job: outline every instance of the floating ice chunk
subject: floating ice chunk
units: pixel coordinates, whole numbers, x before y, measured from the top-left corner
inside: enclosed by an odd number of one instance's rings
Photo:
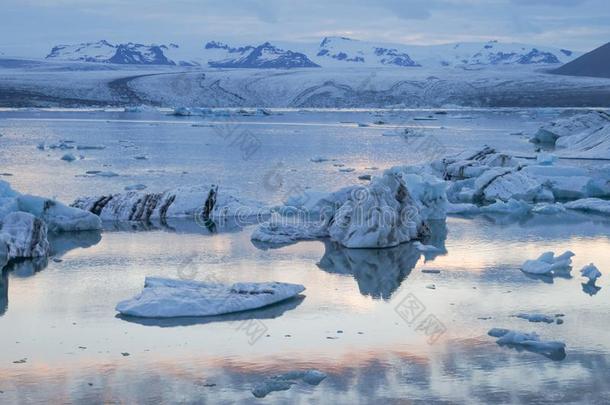
[[[168,218],[177,218],[193,216],[198,220],[204,221],[225,218],[237,218],[245,221],[251,218],[268,216],[270,210],[260,203],[251,200],[235,197],[230,190],[220,189],[214,185],[209,186],[191,187],[183,187],[170,190],[160,193],[143,193],[131,191],[125,193],[105,195],[93,197],[80,197],[71,206],[89,211],[99,216],[104,220],[117,221],[147,221],[153,219],[164,220]]]
[[[180,116],[189,116],[194,115],[192,110],[190,108],[184,107],[178,107],[174,109],[173,114],[173,115]]]
[[[544,252],[538,259],[532,260],[528,260],[522,265],[521,270],[524,272],[532,274],[545,275],[551,274],[555,272],[561,272],[570,271],[572,262],[571,258],[575,255],[570,251],[565,251],[562,255],[555,257],[553,252]]]
[[[47,239],[47,226],[41,219],[37,218],[31,214],[23,212],[11,212],[2,219],[0,230],[0,245],[4,245],[0,250],[6,252],[7,259],[18,258],[27,258],[44,257],[48,255],[49,251],[49,243]]]
[[[489,213],[503,214],[518,215],[525,215],[531,211],[532,206],[526,202],[513,199],[511,199],[505,202],[503,201],[498,201],[492,204],[485,206],[480,207],[480,212]]]
[[[275,282],[261,283],[236,283],[232,285],[147,277],[145,283],[143,291],[134,298],[120,302],[115,309],[123,315],[150,318],[192,317],[209,316],[225,314],[260,308],[292,298],[304,291],[305,287],[301,285]]]
[[[537,163],[540,165],[552,165],[557,161],[557,157],[556,156],[549,153],[543,152],[537,154],[536,159]]]
[[[124,190],[129,191],[141,191],[147,188],[147,186],[143,184],[133,184],[135,185],[131,185],[124,187]]]
[[[288,390],[300,380],[310,385],[318,386],[326,377],[326,373],[313,369],[304,372],[300,371],[294,371],[271,377],[260,383],[256,384],[252,390],[253,395],[258,398],[262,398],[271,393],[271,392]]]
[[[448,203],[446,210],[447,214],[476,214],[480,212],[480,208],[477,205],[469,203]]]
[[[106,148],[106,146],[102,145],[77,145],[76,148],[78,150],[102,150]]]
[[[380,248],[391,247],[424,236],[428,231],[427,221],[431,219],[444,219],[446,199],[445,182],[429,175],[422,176],[407,172],[398,167],[386,171],[382,177],[375,178],[368,186],[347,187],[329,194],[312,204],[309,200],[304,203],[311,211],[320,214],[320,220],[313,224],[304,221],[299,223],[285,223],[278,221],[262,224],[252,236],[252,240],[270,242],[275,240],[281,243],[303,239],[314,239],[328,237],[346,247],[355,248]]]
[[[538,203],[532,208],[532,212],[538,214],[548,215],[552,215],[561,213],[566,212],[566,208],[560,203]]]
[[[580,272],[582,276],[588,278],[590,283],[594,283],[597,279],[598,278],[602,276],[601,272],[599,270],[595,265],[591,263],[591,264],[587,265],[582,268]]]
[[[532,138],[531,142],[548,143],[556,146],[556,153],[574,157],[601,158],[608,158],[610,150],[610,115],[602,111],[588,111],[588,112],[560,118],[555,121],[541,127],[537,134]]]
[[[356,170],[353,168],[341,168],[340,167],[339,172],[344,172],[346,173],[353,172]]]
[[[315,156],[317,157],[312,157],[310,160],[311,162],[318,163],[329,161],[330,159],[325,157],[319,156]]]
[[[496,342],[498,345],[502,345],[522,347],[528,350],[545,355],[555,360],[560,360],[565,358],[565,343],[557,341],[542,341],[536,333],[527,333],[498,328],[493,328],[488,333],[488,335],[498,338]]]
[[[415,241],[413,244],[414,247],[421,252],[435,252],[440,251],[442,250],[437,247],[432,245],[425,245],[418,241]]]
[[[69,153],[65,153],[61,158],[61,160],[69,162],[75,161],[76,159],[76,158],[73,154]]]
[[[370,181],[372,178],[373,177],[369,174],[362,174],[364,175],[359,175],[358,178],[360,180],[366,180]]]
[[[515,317],[527,320],[530,322],[534,322],[537,323],[541,322],[548,323],[555,323],[557,317],[548,315],[540,314],[536,314],[520,313],[513,316],[515,316]]]
[[[76,208],[67,206],[54,200],[28,195],[20,195],[17,199],[19,209],[32,214],[45,221],[50,231],[57,232],[97,230],[102,229],[100,218],[89,212]]]
[[[565,203],[564,206],[569,209],[590,212],[610,215],[610,201],[604,200],[597,198],[585,198]]]
[[[116,173],[111,171],[100,171],[96,173],[95,172],[95,176],[102,177],[117,177],[120,175]]]

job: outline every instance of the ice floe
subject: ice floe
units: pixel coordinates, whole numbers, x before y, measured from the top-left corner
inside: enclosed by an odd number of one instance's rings
[[[563,323],[562,316],[560,315],[548,315],[535,313],[529,314],[531,313],[519,313],[513,316],[518,318],[527,320],[530,322],[538,323],[542,322],[550,324],[551,323],[555,323],[559,324]]]
[[[497,338],[496,343],[501,346],[505,345],[510,347],[523,348],[530,351],[542,354],[554,360],[562,360],[565,356],[565,343],[558,341],[544,341],[535,333],[527,333],[499,328],[492,328],[487,335]]]
[[[306,289],[303,285],[276,282],[260,283],[236,283],[231,285],[181,280],[146,277],[143,291],[134,298],[120,302],[116,307],[117,311],[124,315],[149,318],[193,317],[221,315],[260,308],[280,302],[296,296]]]
[[[610,201],[597,198],[586,198],[565,203],[564,207],[568,209],[602,214],[610,215]]]
[[[559,272],[568,272],[571,270],[572,258],[575,254],[570,251],[566,251],[562,255],[555,257],[554,252],[545,252],[538,258],[534,260],[528,260],[522,265],[521,270],[527,273],[541,275],[548,275]]]
[[[133,191],[122,193],[79,198],[71,205],[93,213],[108,221],[146,221],[154,219],[163,221],[168,218],[176,218],[192,216],[204,222],[210,220],[232,217],[238,217],[243,219],[267,215],[270,211],[262,203],[234,196],[229,190],[212,185],[210,186],[198,186],[177,188],[158,193],[144,193]]]
[[[536,134],[532,137],[531,142],[538,143],[549,144],[556,147],[556,154],[573,157],[590,158],[601,158],[606,159],[610,158],[610,115],[602,111],[589,111],[584,113],[572,114],[562,117],[541,127]]]
[[[602,276],[602,275],[598,268],[592,263],[590,263],[590,264],[583,267],[580,271],[581,275],[589,279],[589,282],[594,283],[597,279],[598,278]]]
[[[313,369],[312,370],[302,371],[293,371],[271,377],[255,385],[252,390],[253,395],[257,398],[263,398],[272,392],[279,391],[284,391],[290,389],[293,385],[297,384],[299,380],[310,385],[315,386],[319,385],[327,376],[326,374],[320,371]]]

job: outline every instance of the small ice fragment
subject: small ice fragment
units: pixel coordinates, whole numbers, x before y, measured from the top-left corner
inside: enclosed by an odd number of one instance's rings
[[[554,360],[562,360],[565,356],[565,343],[557,341],[542,341],[536,333],[526,333],[499,328],[493,328],[488,333],[489,336],[498,338],[496,342],[498,345],[519,346],[536,353],[542,354]]]
[[[73,154],[69,153],[65,153],[61,158],[61,160],[68,161],[66,162],[71,162],[75,160],[76,160],[76,158]]]
[[[139,160],[146,160],[148,159],[147,156],[143,155],[137,155],[139,156],[135,156],[134,159]]]
[[[369,174],[364,174],[357,177],[359,178],[357,179],[362,180],[371,180],[372,176]]]
[[[346,172],[346,173],[355,171],[355,169],[353,168],[340,168],[339,171],[342,172]]]
[[[439,274],[440,272],[440,270],[434,269],[424,269],[423,268],[422,273],[433,274]]]
[[[124,190],[128,191],[132,191],[136,190],[139,191],[143,190],[147,188],[147,186],[143,184],[133,184],[135,185],[130,185],[125,187]]]
[[[530,322],[540,323],[538,322],[550,323],[548,324],[555,322],[555,318],[551,316],[542,314],[534,314],[520,313],[516,315],[514,315],[515,317],[527,320]]]
[[[102,150],[106,148],[105,146],[101,145],[77,145],[76,149],[79,150]]]
[[[440,251],[440,249],[435,246],[431,245],[425,245],[418,241],[415,241],[413,244],[414,247],[421,252],[433,252]]]
[[[329,160],[329,158],[322,157],[320,156],[315,156],[317,157],[313,157],[309,160],[312,162],[317,163],[325,162]]]
[[[537,154],[536,159],[538,164],[541,165],[548,166],[552,165],[556,162],[557,158],[557,157],[551,154],[544,152],[542,152]]]
[[[425,288],[435,290],[436,288],[435,284],[429,284],[425,286],[427,287]]]
[[[594,283],[597,279],[598,278],[602,276],[602,275],[598,268],[592,263],[589,264],[582,268],[580,272],[582,276],[588,278],[590,283]]]

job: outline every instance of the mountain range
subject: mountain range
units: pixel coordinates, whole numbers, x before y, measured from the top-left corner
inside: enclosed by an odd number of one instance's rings
[[[610,78],[610,42],[585,54],[553,71],[551,72],[557,74],[577,76],[586,76],[593,77]]]
[[[570,62],[582,54],[564,49],[492,41],[481,43],[461,43],[426,46],[366,42],[343,37],[327,37],[318,43],[269,43],[235,46],[215,41],[210,41],[194,50],[186,50],[173,43],[168,45],[147,45],[132,43],[114,45],[104,40],[97,42],[55,46],[45,58],[52,60],[123,64],[156,65],[207,66],[217,68],[284,68],[347,67],[351,66],[416,68],[421,67],[471,67],[525,65],[553,66]]]

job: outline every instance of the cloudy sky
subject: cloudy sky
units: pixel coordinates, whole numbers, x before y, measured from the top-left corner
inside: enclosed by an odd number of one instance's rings
[[[94,41],[105,39],[112,42],[177,43],[191,47],[208,40],[220,40],[236,43],[270,41],[318,41],[325,35],[340,35],[365,40],[418,44],[432,44],[462,41],[484,41],[493,39],[553,46],[586,51],[610,41],[610,0],[299,0],[101,0],[2,0],[0,32],[0,53],[27,56],[46,53],[52,44]]]

